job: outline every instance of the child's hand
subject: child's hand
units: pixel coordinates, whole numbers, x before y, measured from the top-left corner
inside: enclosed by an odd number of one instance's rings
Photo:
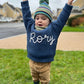
[[[24,1],[29,1],[27,0],[21,0]]]
[[[68,5],[72,5],[72,2],[75,0],[68,0]]]

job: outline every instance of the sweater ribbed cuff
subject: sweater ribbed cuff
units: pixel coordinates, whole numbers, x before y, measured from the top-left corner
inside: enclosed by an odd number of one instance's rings
[[[23,7],[29,6],[29,2],[27,1],[22,1],[21,4],[22,8]]]
[[[71,5],[69,5],[66,3],[64,8],[67,10],[72,10],[73,6]]]

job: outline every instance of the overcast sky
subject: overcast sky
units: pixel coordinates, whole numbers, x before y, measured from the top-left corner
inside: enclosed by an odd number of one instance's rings
[[[56,10],[58,8],[63,8],[63,7],[65,4],[65,2],[66,4],[68,0],[49,0],[49,4],[52,10]],[[0,0],[0,3],[1,5],[5,3],[6,2],[10,3],[11,4],[16,7],[20,7],[21,9],[21,3],[20,5],[21,1],[22,0]],[[32,12],[36,10],[36,9],[39,5],[39,0],[29,0],[30,7]]]

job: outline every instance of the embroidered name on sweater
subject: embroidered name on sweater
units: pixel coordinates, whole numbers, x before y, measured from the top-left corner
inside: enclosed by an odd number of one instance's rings
[[[50,43],[51,46],[55,40],[53,37],[53,35],[51,36],[46,35],[42,36],[41,35],[37,36],[36,37],[36,33],[34,32],[30,34],[30,43],[32,41],[34,43],[39,43],[43,42],[43,41],[45,38],[47,42]]]

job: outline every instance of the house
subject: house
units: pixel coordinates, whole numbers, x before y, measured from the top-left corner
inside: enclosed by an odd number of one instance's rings
[[[70,17],[72,17],[76,15],[79,15],[84,14],[84,0],[77,0],[73,3],[73,7]],[[58,16],[62,10],[63,9],[59,9],[57,15]]]
[[[84,14],[84,0],[77,0],[73,3],[73,7],[74,6],[72,11],[71,16]]]
[[[74,6],[78,6],[80,8],[84,7],[84,0],[76,0],[73,4]]]
[[[17,20],[19,16],[19,19],[22,18],[22,13],[20,8],[17,8],[7,2],[2,5],[0,5],[0,15],[4,16],[5,17],[10,17],[16,20],[16,18]]]
[[[4,10],[2,5],[0,5],[0,17],[4,16],[5,11]]]

